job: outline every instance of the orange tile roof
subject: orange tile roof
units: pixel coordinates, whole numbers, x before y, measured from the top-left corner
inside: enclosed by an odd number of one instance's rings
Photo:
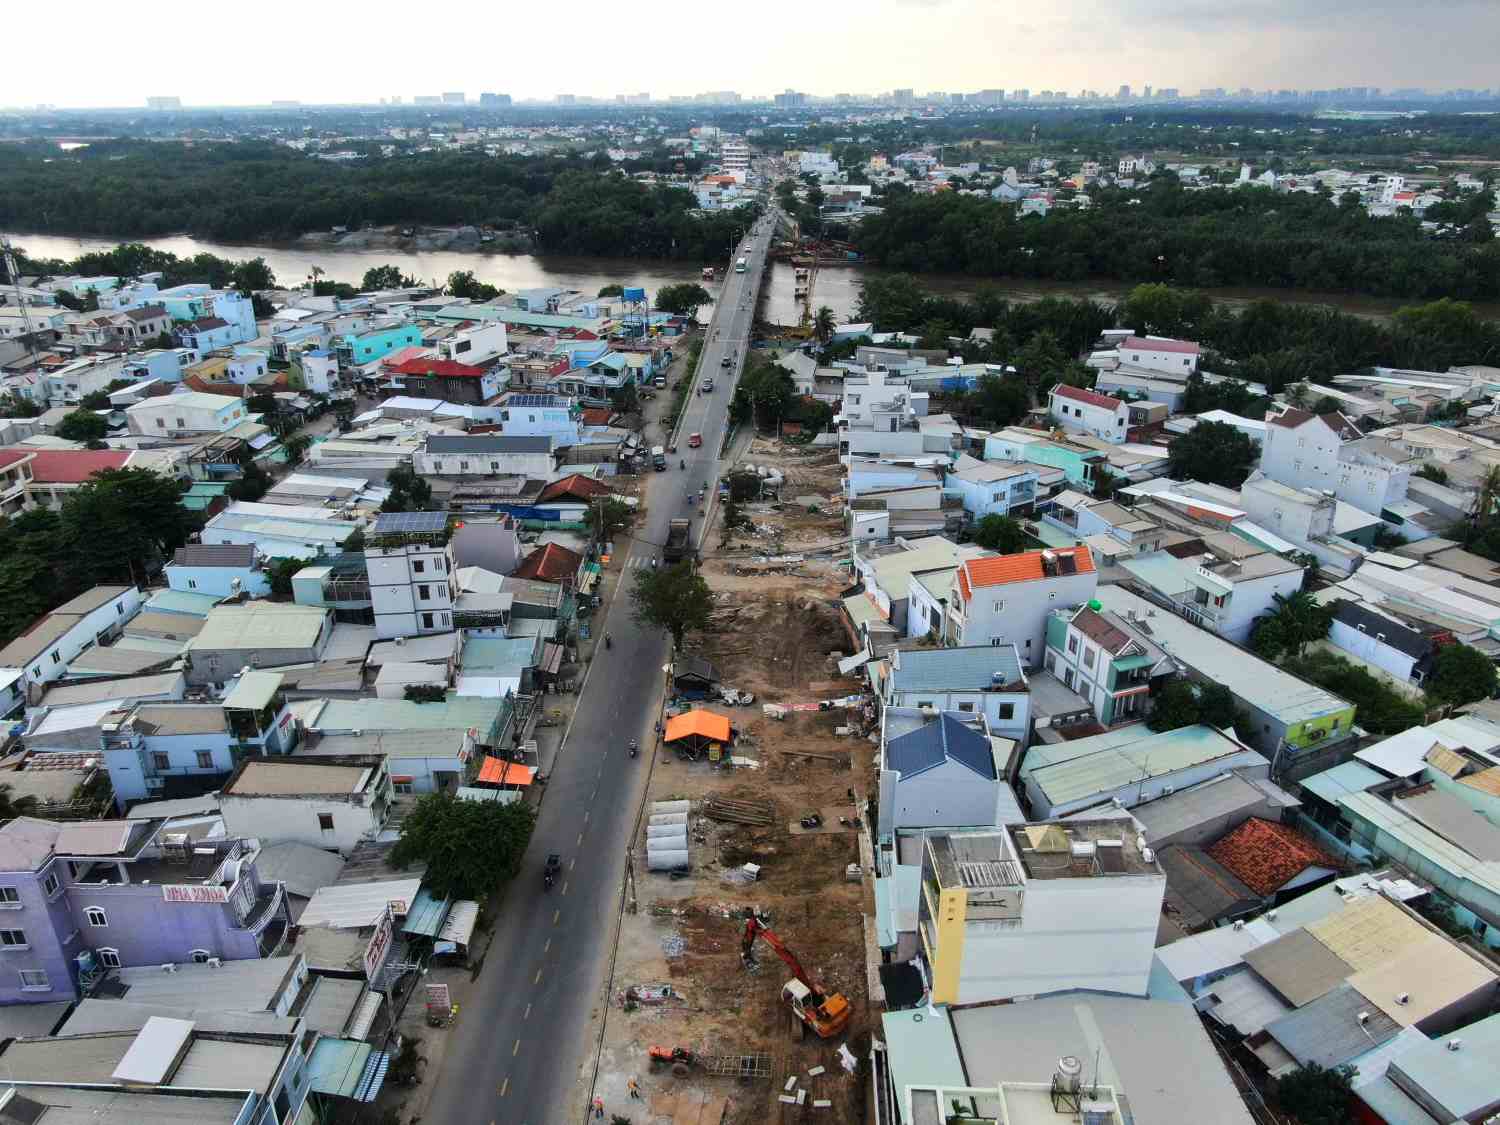
[[[1211,856],[1258,894],[1269,896],[1309,867],[1320,866],[1338,870],[1340,865],[1304,835],[1280,823],[1252,817],[1208,848]]]
[[[533,551],[513,573],[513,577],[552,583],[559,583],[576,575],[583,561],[583,556],[556,543],[546,543],[541,549]]]
[[[703,709],[695,709],[684,714],[673,717],[668,720],[664,741],[671,742],[685,737],[696,736],[722,743],[729,743],[731,736],[731,725],[728,717]]]
[[[995,586],[1016,582],[1039,580],[1045,577],[1043,566],[1043,549],[1010,555],[992,556],[966,560],[960,566],[958,572],[960,587],[965,601],[971,597],[975,588]],[[1050,549],[1050,553],[1059,557],[1072,557],[1078,574],[1093,573],[1095,568],[1090,549],[1084,545],[1075,547]]]

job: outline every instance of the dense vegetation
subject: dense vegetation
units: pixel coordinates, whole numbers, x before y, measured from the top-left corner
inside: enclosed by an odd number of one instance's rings
[[[228,241],[287,238],[340,226],[419,224],[473,224],[534,233],[536,247],[544,252],[702,260],[718,257],[747,224],[747,213],[736,211],[697,216],[695,196],[682,188],[642,184],[611,169],[607,156],[492,157],[479,150],[420,153],[349,163],[327,162],[280,145],[255,141],[213,145],[106,141],[59,157],[56,148],[40,143],[0,146],[0,229],[145,238],[181,232]]]
[[[968,273],[981,276],[1065,280],[1104,278],[1201,286],[1239,285],[1358,292],[1397,297],[1484,299],[1500,298],[1500,246],[1491,239],[1487,222],[1464,230],[1467,240],[1439,241],[1424,233],[1416,217],[1371,217],[1350,196],[1340,201],[1314,194],[1280,194],[1262,187],[1190,192],[1166,175],[1138,194],[1107,188],[1087,210],[1056,210],[1044,217],[1019,218],[1013,205],[950,192],[924,196],[887,194],[884,213],[866,218],[856,232],[859,247],[874,262],[904,270]]]

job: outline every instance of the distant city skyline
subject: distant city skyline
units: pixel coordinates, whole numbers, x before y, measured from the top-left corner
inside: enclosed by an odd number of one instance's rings
[[[1044,9],[995,4],[992,0],[873,0],[857,9],[769,0],[748,11],[712,10],[661,0],[628,10],[596,0],[575,0],[555,29],[567,39],[565,69],[544,45],[549,29],[546,11],[526,22],[525,36],[536,49],[496,51],[518,29],[510,16],[489,4],[455,0],[436,21],[422,18],[423,51],[413,51],[400,25],[415,18],[412,8],[379,0],[356,9],[265,0],[250,19],[208,11],[194,16],[204,50],[177,51],[140,12],[85,1],[80,10],[24,5],[7,17],[10,42],[33,46],[12,52],[0,74],[0,106],[72,108],[141,107],[152,97],[179,97],[184,106],[377,103],[383,97],[443,96],[461,90],[473,104],[485,90],[507,94],[518,102],[568,96],[613,102],[621,91],[648,88],[656,100],[732,89],[748,100],[791,89],[822,97],[879,94],[893,88],[968,93],[994,89],[1093,91],[1113,96],[1119,87],[1173,89],[1193,98],[1203,89],[1484,88],[1499,88],[1492,52],[1500,39],[1500,4],[1493,0],[1449,0],[1428,8],[1391,0],[1247,0],[1231,7],[1216,0],[1119,0],[1105,7],[1086,0],[1055,0]],[[66,56],[39,47],[66,34]]]

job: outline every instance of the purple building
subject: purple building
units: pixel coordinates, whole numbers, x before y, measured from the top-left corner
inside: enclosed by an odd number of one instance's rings
[[[80,984],[108,968],[267,957],[281,946],[291,922],[282,883],[262,883],[256,872],[257,842],[252,840],[191,841],[186,833],[173,833],[162,820],[59,822],[22,816],[0,827],[0,1005],[77,999]]]

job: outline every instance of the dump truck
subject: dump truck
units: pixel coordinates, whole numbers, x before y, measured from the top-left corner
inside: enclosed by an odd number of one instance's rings
[[[689,519],[672,519],[670,523],[667,537],[663,552],[663,559],[670,564],[680,562],[690,554],[690,536],[691,524]]]

